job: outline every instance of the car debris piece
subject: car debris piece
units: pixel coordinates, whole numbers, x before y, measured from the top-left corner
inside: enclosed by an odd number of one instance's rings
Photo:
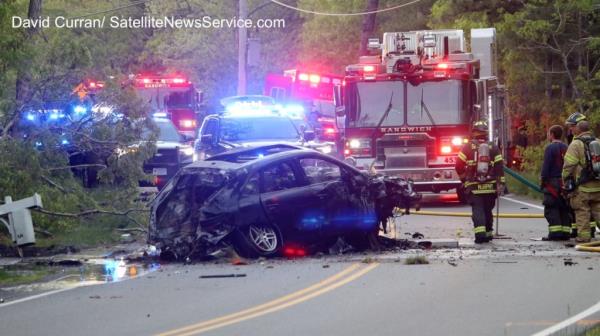
[[[447,263],[452,266],[455,267],[459,266],[458,265],[455,261],[456,260],[451,260],[453,259],[449,260],[448,259]]]
[[[573,262],[572,259],[568,258],[565,258],[564,261],[564,265],[567,266],[573,266],[578,264],[577,262]]]
[[[235,278],[246,277],[246,274],[242,273],[237,273],[239,274],[227,274],[209,275],[202,275],[198,277],[202,279],[221,278]]]
[[[358,250],[372,247],[380,227],[387,233],[387,219],[394,215],[394,208],[401,207],[408,209],[417,205],[422,196],[412,189],[412,182],[397,177],[371,176],[339,160],[312,150],[286,145],[271,145],[259,147],[237,149],[196,162],[182,169],[160,192],[152,204],[148,234],[148,243],[177,259],[195,256],[203,256],[220,244],[233,247],[240,256],[248,258],[282,256],[287,246],[294,246],[296,258],[310,253],[309,246],[330,243],[341,237]]]
[[[424,239],[425,236],[422,233],[418,232],[414,232],[416,233],[412,234],[412,238],[415,239]]]

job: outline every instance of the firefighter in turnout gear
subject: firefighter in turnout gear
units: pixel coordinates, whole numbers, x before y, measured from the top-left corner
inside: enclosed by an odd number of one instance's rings
[[[493,215],[492,211],[495,205],[497,196],[504,188],[505,179],[503,169],[503,159],[500,151],[498,147],[492,143],[488,142],[488,124],[484,121],[478,121],[473,124],[472,131],[472,138],[470,142],[464,145],[459,153],[455,168],[463,183],[469,202],[472,208],[472,218],[474,226],[475,243],[483,243],[491,241],[493,234]]]
[[[562,142],[563,128],[559,125],[553,125],[548,132],[548,138],[551,142],[545,148],[541,174],[541,188],[544,194],[544,215],[549,224],[549,235],[542,240],[569,240],[571,233],[571,228],[572,220],[570,214],[571,210],[562,194],[562,168],[564,164],[564,156],[567,150],[567,145]]]
[[[576,126],[579,121],[583,121],[587,120],[585,115],[578,112],[574,112],[565,120],[566,132],[567,144],[570,145],[572,141],[575,137],[576,130]],[[577,237],[577,225],[575,221],[575,214],[571,207],[570,208],[569,212],[571,219],[571,238]],[[596,221],[590,222],[590,227],[591,237],[595,236]],[[576,193],[571,193],[567,199],[567,203],[570,204],[570,197]]]
[[[578,122],[574,138],[572,142],[569,146],[565,155],[562,175],[564,184],[574,179],[576,188],[571,198],[571,206],[575,213],[575,221],[577,225],[577,234],[576,241],[580,243],[590,242],[591,238],[591,221],[600,219],[600,143],[590,131],[590,125],[586,120]]]

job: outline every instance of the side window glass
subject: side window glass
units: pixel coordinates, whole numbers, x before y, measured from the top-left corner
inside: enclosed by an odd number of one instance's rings
[[[204,127],[202,134],[205,135],[215,135],[217,127],[217,121],[213,119],[209,119],[208,121],[207,119],[206,127]]]
[[[259,190],[259,175],[258,173],[254,173],[247,181],[241,189],[241,195],[242,197],[246,196],[249,196],[258,194]]]
[[[298,160],[302,168],[310,184],[314,184],[318,183],[341,180],[341,170],[339,166],[335,164],[325,160],[312,158],[306,158]]]
[[[293,170],[289,164],[285,163],[281,163],[267,168],[262,172],[263,192],[270,192],[294,188],[294,187],[298,186]]]

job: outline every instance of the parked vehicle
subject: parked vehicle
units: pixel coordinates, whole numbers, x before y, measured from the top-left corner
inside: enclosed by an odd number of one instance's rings
[[[152,206],[148,242],[165,252],[178,257],[207,253],[211,248],[224,241],[231,243],[239,254],[246,257],[269,257],[281,255],[290,246],[310,251],[310,245],[331,243],[337,237],[344,237],[355,246],[366,247],[368,240],[378,233],[379,224],[385,224],[396,206],[409,206],[421,197],[412,190],[412,183],[404,180],[369,176],[341,161],[313,150],[290,145],[280,144],[258,147],[237,149],[196,162],[182,169],[157,196]]]

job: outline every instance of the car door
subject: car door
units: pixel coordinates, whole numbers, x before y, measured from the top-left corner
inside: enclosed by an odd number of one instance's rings
[[[197,159],[202,160],[219,153],[219,149],[217,145],[218,139],[219,122],[218,118],[214,117],[207,117],[203,123],[199,132],[198,133],[198,137],[194,144],[195,154],[197,155]]]
[[[341,177],[341,167],[332,162],[324,160],[315,156],[309,156],[298,159],[298,163],[301,169],[304,178],[309,186],[314,199],[318,202],[317,207],[319,207],[323,216],[322,224],[320,228],[320,234],[326,236],[336,234],[340,231],[338,226],[342,224],[340,221],[341,217],[347,207],[344,195],[348,193]]]
[[[310,226],[305,225],[306,220],[302,217],[305,212],[305,209],[311,205],[310,191],[307,186],[301,185],[298,172],[292,161],[284,161],[269,165],[261,170],[260,177],[261,203],[270,222],[276,225],[282,232],[284,239],[288,238],[292,235],[302,239],[314,233],[315,228]]]
[[[334,161],[315,156],[308,156],[297,160],[303,174],[303,178],[307,181],[314,199],[319,201],[317,207],[321,208],[324,217],[323,224],[320,229],[320,235],[325,236],[337,235],[343,233],[357,230],[366,225],[372,225],[373,219],[369,216],[364,216],[364,211],[357,205],[357,201],[360,197],[351,187],[348,181],[351,177],[345,168],[340,164]]]

